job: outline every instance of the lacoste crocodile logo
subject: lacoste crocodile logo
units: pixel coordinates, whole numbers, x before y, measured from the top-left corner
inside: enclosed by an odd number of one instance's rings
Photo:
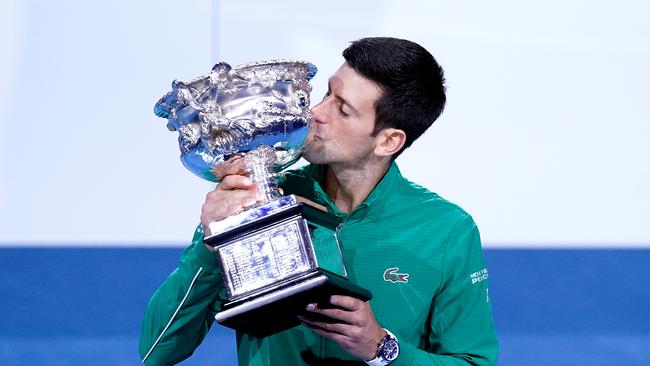
[[[395,268],[387,268],[383,275],[383,279],[387,282],[391,282],[394,283],[398,282],[402,283],[406,283],[408,282],[408,278],[410,275],[406,273],[398,273],[396,272],[400,269],[397,267],[393,267]]]

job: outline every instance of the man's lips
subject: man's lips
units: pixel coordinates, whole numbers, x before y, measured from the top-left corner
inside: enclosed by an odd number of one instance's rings
[[[319,136],[314,132],[313,131],[309,133],[306,139],[308,141],[315,141],[320,140],[323,138]]]

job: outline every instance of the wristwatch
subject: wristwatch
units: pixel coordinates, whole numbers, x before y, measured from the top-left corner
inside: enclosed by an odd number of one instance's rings
[[[379,348],[377,356],[373,359],[365,362],[370,366],[384,366],[388,365],[398,357],[399,351],[399,343],[396,337],[388,330],[384,328],[387,334],[380,342]]]

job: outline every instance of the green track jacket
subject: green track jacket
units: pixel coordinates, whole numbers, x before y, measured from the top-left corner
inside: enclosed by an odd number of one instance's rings
[[[311,165],[286,173],[280,184],[286,192],[302,196],[327,207],[329,212],[342,220],[338,235],[350,279],[373,293],[370,305],[379,324],[396,335],[400,343],[400,355],[392,365],[496,365],[498,349],[488,294],[488,275],[483,258],[478,230],[472,218],[459,207],[402,177],[394,162],[385,176],[361,205],[347,215],[338,210],[320,185],[324,170],[322,166]],[[145,312],[139,347],[141,356],[147,365],[164,365],[175,364],[190,356],[203,339],[213,322],[225,295],[215,255],[206,249],[202,241],[203,233],[199,226],[191,244],[183,253],[178,268],[173,271],[152,297]],[[365,363],[348,355],[334,342],[319,336],[301,326],[261,339],[237,333],[239,365],[348,365]]]

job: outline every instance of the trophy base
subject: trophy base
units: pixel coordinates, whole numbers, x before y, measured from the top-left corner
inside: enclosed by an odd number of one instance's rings
[[[297,315],[305,315],[307,304],[312,303],[328,304],[330,295],[344,295],[356,297],[364,301],[370,300],[372,296],[369,291],[340,276],[319,269],[291,281],[283,286],[261,296],[243,301],[235,301],[224,304],[223,310],[215,316],[215,320],[222,325],[256,337],[265,337],[291,328],[300,325]]]

